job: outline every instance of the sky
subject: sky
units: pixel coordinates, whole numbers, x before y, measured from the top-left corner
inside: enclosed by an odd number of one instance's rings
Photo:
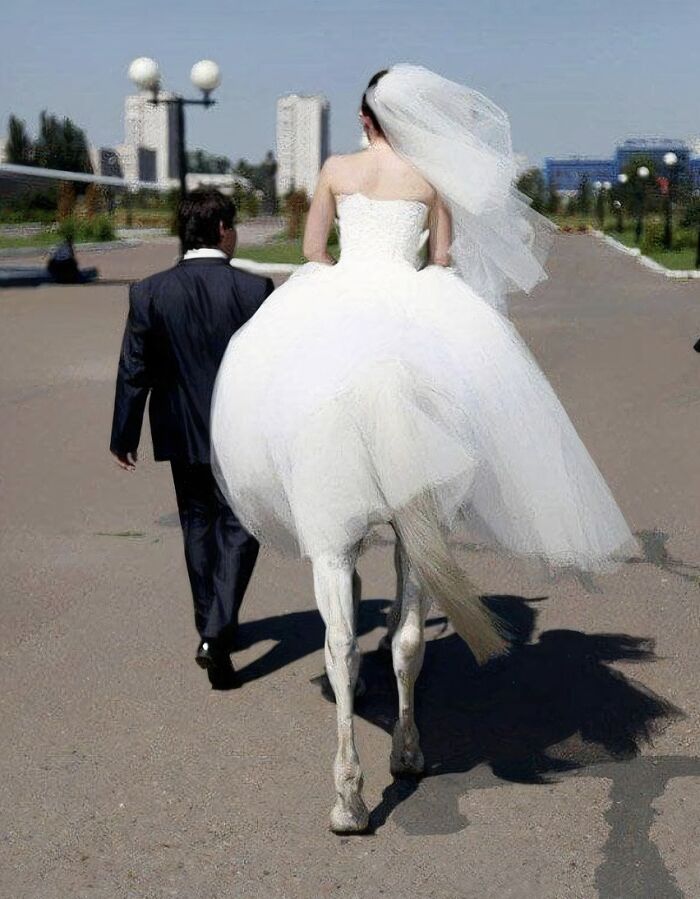
[[[546,156],[577,154],[610,156],[617,140],[641,136],[700,138],[700,85],[697,50],[700,34],[696,0],[605,0],[419,0],[260,0],[254,3],[217,0],[184,3],[179,0],[96,2],[92,0],[26,0],[5,5],[2,16],[2,52],[0,56],[0,135],[5,133],[10,112],[24,119],[33,132],[41,109],[74,118],[95,145],[113,146],[123,140],[123,96],[134,91],[127,77],[128,64],[136,56],[152,56],[160,64],[165,88],[196,96],[188,74],[193,63],[202,58],[215,59],[222,69],[223,84],[214,94],[219,103],[209,110],[193,107],[187,111],[187,146],[258,162],[275,145],[275,99],[287,92],[323,93],[331,103],[331,151],[349,152],[359,148],[358,103],[367,81],[375,71],[397,62],[419,63],[486,94],[510,114],[515,150],[537,165]]]

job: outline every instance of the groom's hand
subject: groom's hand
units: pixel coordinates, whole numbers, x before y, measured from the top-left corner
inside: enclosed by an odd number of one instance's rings
[[[125,454],[113,453],[115,457],[117,465],[124,470],[129,471],[134,471],[137,459],[137,452],[133,451]]]

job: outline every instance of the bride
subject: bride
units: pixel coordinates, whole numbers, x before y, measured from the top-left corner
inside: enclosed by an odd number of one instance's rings
[[[326,664],[337,702],[339,746],[335,767],[336,800],[330,824],[337,833],[364,830],[368,820],[353,733],[352,706],[359,661],[354,625],[360,586],[354,568],[364,539],[375,525],[389,522],[396,532],[399,589],[389,628],[400,703],[391,756],[392,774],[421,773],[424,764],[413,714],[413,688],[423,657],[423,623],[432,599],[437,600],[480,662],[505,649],[505,635],[455,561],[447,538],[455,527],[468,527],[482,542],[514,555],[586,571],[607,571],[635,551],[635,542],[602,477],[541,370],[504,313],[507,292],[531,289],[546,276],[542,266],[552,229],[512,186],[515,173],[507,116],[483,96],[418,66],[398,65],[373,77],[362,99],[360,118],[369,143],[360,153],[330,158],[323,166],[308,217],[304,241],[307,264],[299,269],[231,340],[219,373],[212,408],[212,452],[218,481],[243,524],[263,542],[308,557],[312,560],[316,600],[327,627]],[[337,218],[342,252],[337,262],[327,252],[328,235]]]

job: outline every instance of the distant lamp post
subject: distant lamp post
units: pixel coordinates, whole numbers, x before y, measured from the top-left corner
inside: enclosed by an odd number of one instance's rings
[[[673,243],[673,226],[672,222],[673,210],[673,194],[675,186],[675,176],[678,159],[677,155],[673,152],[668,152],[663,155],[663,160],[667,175],[665,187],[666,200],[665,205],[665,222],[663,243],[666,250],[671,250]]]
[[[622,233],[624,229],[623,214],[623,203],[619,200],[614,200],[612,205],[615,213],[617,222],[616,227],[617,233]]]
[[[618,233],[622,233],[624,229],[624,205],[623,200],[616,201],[619,205],[615,207],[617,212],[617,227]],[[629,177],[626,173],[622,172],[617,175],[617,181],[619,186],[620,194],[626,201],[628,197],[625,187],[629,181]]]
[[[142,90],[149,91],[152,95],[150,102],[156,105],[166,104],[175,106],[177,121],[177,148],[178,170],[181,200],[187,193],[186,181],[187,167],[184,106],[189,105],[199,105],[208,108],[216,103],[210,95],[221,84],[221,76],[219,66],[211,60],[201,60],[192,67],[190,74],[191,81],[202,93],[204,97],[197,99],[190,99],[177,96],[165,98],[160,95],[161,81],[160,71],[156,61],[144,56],[133,61],[128,70],[129,78]],[[184,251],[181,234],[181,250]]]
[[[646,198],[646,189],[645,191],[646,181],[651,173],[647,166],[639,166],[636,171],[639,185],[638,192],[638,214],[636,228],[636,243],[640,245],[644,227],[645,206]]]
[[[593,186],[596,194],[596,216],[600,230],[604,230],[605,220],[605,196],[603,192],[603,184],[600,180],[595,181]]]

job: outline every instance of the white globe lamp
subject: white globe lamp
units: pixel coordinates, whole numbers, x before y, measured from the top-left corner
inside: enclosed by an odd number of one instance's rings
[[[128,71],[128,76],[133,83],[142,90],[157,90],[160,80],[160,73],[158,65],[156,61],[148,57],[141,57],[134,60],[130,65]]]
[[[628,175],[625,173],[620,173],[617,177],[617,181],[621,184],[626,184],[628,181]]]
[[[637,174],[640,179],[645,179],[649,177],[650,171],[648,167],[644,166],[640,166],[637,170]]]
[[[664,154],[663,159],[665,165],[671,167],[677,164],[678,160],[677,155],[671,151]]]
[[[194,65],[191,70],[190,77],[193,84],[207,95],[221,84],[221,75],[219,66],[214,62],[210,60],[201,60]]]

